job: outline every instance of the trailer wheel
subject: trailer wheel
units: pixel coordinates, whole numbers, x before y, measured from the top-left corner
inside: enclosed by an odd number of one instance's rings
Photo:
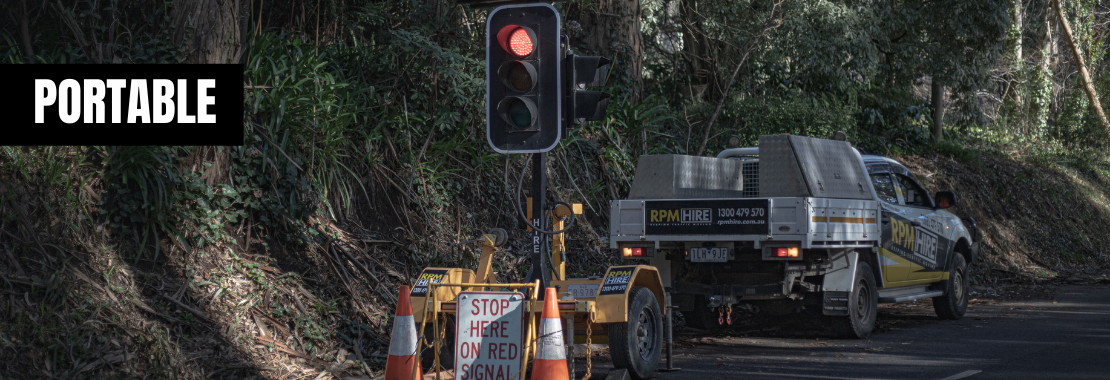
[[[629,294],[628,321],[620,323],[609,323],[608,327],[610,354],[614,364],[614,368],[627,369],[632,378],[640,380],[649,378],[655,371],[661,356],[663,327],[661,310],[653,293],[645,287],[633,287]]]
[[[957,253],[953,255],[953,261],[949,275],[949,280],[943,281],[945,294],[942,296],[932,298],[934,308],[938,316],[942,319],[958,320],[965,314],[968,303],[968,292],[969,290],[967,272],[967,265],[966,261],[961,254]]]
[[[873,330],[877,315],[877,305],[878,295],[873,272],[867,263],[860,262],[856,270],[853,289],[849,297],[848,303],[849,315],[845,317],[839,317],[840,321],[837,322],[845,337],[862,339],[868,337]]]

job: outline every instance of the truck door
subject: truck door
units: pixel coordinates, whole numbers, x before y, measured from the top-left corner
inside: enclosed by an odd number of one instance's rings
[[[894,252],[899,250],[893,240],[893,231],[892,227],[897,226],[900,220],[906,220],[905,211],[901,204],[901,196],[895,181],[888,173],[871,171],[871,179],[877,195],[880,200],[882,237],[879,249],[879,262],[884,283],[888,286],[899,286],[905,284],[908,279],[911,262]],[[888,169],[890,165],[883,165]]]
[[[916,265],[907,275],[907,280],[940,280],[944,273],[943,266],[948,246],[945,238],[944,223],[933,207],[933,201],[926,191],[917,182],[908,175],[908,171],[895,170],[892,175],[896,180],[902,198],[908,226],[903,225],[905,247],[909,249],[911,254],[907,258]]]
[[[915,250],[918,246],[918,241],[928,236],[917,234],[917,225],[922,224],[921,219],[926,209],[905,204],[907,196],[917,196],[920,192],[911,193],[900,187],[896,175],[888,171],[896,171],[889,165],[883,165],[882,169],[871,171],[872,182],[877,194],[881,201],[882,215],[881,219],[882,237],[879,253],[879,260],[885,287],[894,287],[934,282],[938,274],[934,273],[934,263],[922,259]],[[928,245],[922,244],[922,249]]]

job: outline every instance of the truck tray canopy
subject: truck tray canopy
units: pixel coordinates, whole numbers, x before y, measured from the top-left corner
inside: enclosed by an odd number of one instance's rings
[[[641,155],[638,161],[635,176],[628,199],[695,199],[718,198],[740,198],[744,197],[743,163],[735,160],[683,155],[665,154],[667,155]]]
[[[664,155],[643,155],[639,157],[635,176],[627,199],[725,199],[791,197],[804,197],[854,199],[873,199],[868,174],[864,172],[861,155],[847,142],[791,135],[766,135],[759,138],[758,158],[748,157],[741,159],[717,158],[670,154]]]
[[[759,169],[760,173],[759,190],[759,197],[808,197],[854,199],[873,199],[868,175],[863,170],[864,166],[861,155],[847,142],[792,135],[765,135],[759,137]]]

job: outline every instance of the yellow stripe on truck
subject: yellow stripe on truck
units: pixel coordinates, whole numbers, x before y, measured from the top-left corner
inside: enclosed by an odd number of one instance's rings
[[[843,217],[834,217],[814,216],[812,218],[812,222],[820,222],[843,223],[875,223],[877,219],[873,218],[865,218]]]

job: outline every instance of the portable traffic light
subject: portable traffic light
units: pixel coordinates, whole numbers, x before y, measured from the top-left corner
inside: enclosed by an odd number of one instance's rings
[[[487,139],[492,148],[499,153],[537,153],[551,151],[562,137],[563,78],[561,69],[560,20],[558,13],[551,5],[542,4],[501,6],[493,10],[487,18],[486,61],[487,93]]]
[[[566,67],[570,81],[569,86],[571,107],[569,107],[567,117],[577,124],[583,124],[587,121],[598,121],[603,119],[610,100],[610,94],[603,91],[590,91],[586,88],[604,85],[610,60],[606,58],[594,56],[579,56],[569,53],[566,57]]]

